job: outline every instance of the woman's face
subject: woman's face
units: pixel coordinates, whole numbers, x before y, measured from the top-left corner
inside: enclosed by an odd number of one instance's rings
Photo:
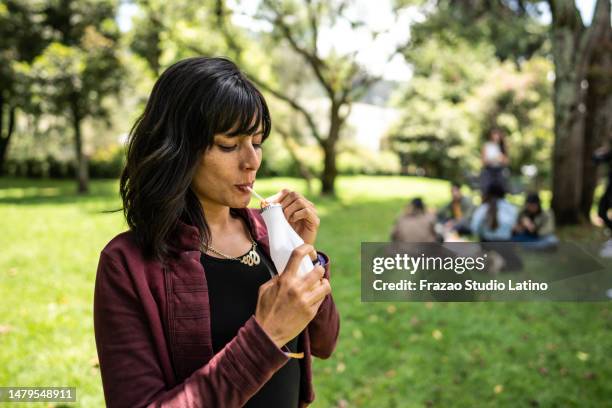
[[[502,139],[502,133],[497,130],[495,130],[491,132],[490,136],[490,140],[495,143],[500,143]]]
[[[227,136],[223,134],[215,134],[212,146],[203,154],[192,181],[192,188],[203,204],[209,204],[227,206],[231,208],[243,208],[248,205],[251,195],[246,186],[252,187],[262,159],[262,150],[261,145],[263,137],[263,131],[259,130],[255,135],[233,136]]]

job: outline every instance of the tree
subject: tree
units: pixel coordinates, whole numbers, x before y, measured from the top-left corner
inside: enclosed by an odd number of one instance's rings
[[[131,35],[130,47],[133,52],[143,58],[155,76],[156,77],[160,76],[162,49],[161,38],[164,31],[164,15],[167,11],[166,3],[157,1],[147,0],[136,1],[144,15],[134,19],[134,23]]]
[[[604,51],[609,45],[612,28],[610,24],[610,0],[598,0],[591,25],[585,27],[573,0],[548,0],[553,17],[552,28],[552,45],[555,64],[555,92],[554,96],[555,116],[555,143],[553,159],[553,207],[557,221],[563,224],[572,224],[580,221],[581,212],[588,216],[594,189],[594,170],[588,163],[599,138],[594,132],[603,132],[606,127],[587,127],[587,118],[596,123],[596,117],[610,116],[610,107],[609,96],[598,96],[602,89],[610,89],[611,76],[599,75],[592,70],[600,57],[595,51]],[[600,89],[589,85],[589,73],[591,78]]]
[[[485,81],[491,70],[495,67],[492,47],[484,44],[474,45],[464,40],[457,41],[452,45],[443,43],[434,37],[404,49],[404,56],[408,61],[412,61],[413,75],[411,80],[398,96],[397,107],[404,112],[388,136],[388,142],[392,150],[399,154],[403,173],[407,175],[409,168],[432,177],[460,179],[469,171],[474,171],[477,157],[478,136],[481,130],[478,123],[484,116],[484,108],[474,109],[474,92]]]
[[[433,32],[440,37],[451,41],[457,36],[477,41],[487,41],[494,45],[499,59],[511,58],[520,66],[524,60],[529,58],[545,43],[547,32],[552,46],[552,55],[555,67],[555,78],[553,99],[555,139],[552,157],[553,177],[552,185],[553,203],[556,219],[559,224],[575,224],[589,215],[596,180],[595,167],[590,163],[593,150],[602,134],[609,132],[610,124],[610,103],[609,92],[604,94],[610,88],[612,80],[608,58],[604,56],[610,49],[610,0],[597,0],[591,25],[585,28],[574,0],[547,0],[552,16],[552,23],[549,27],[539,23],[537,17],[541,12],[542,1],[514,0],[498,0],[494,1],[472,0],[465,2],[457,0],[438,0],[436,11],[430,14],[425,22],[415,27],[415,42]]]
[[[404,159],[405,171],[410,166],[429,176],[458,180],[475,174],[480,166],[480,147],[487,131],[493,126],[505,128],[510,148],[510,166],[514,174],[519,174],[524,165],[537,164],[540,176],[549,172],[547,161],[552,144],[552,84],[546,75],[553,67],[548,59],[537,54],[521,64],[520,69],[511,61],[500,62],[495,56],[495,48],[490,44],[482,41],[477,43],[458,37],[450,43],[432,36],[417,46],[408,47],[405,51],[406,60],[413,61],[413,77],[405,89],[398,92],[399,100],[395,103],[404,113],[389,136],[389,141],[394,150]]]
[[[232,13],[223,0],[217,0],[216,12],[218,24],[234,57],[252,80],[265,91],[287,104],[296,112],[302,116],[311,134],[324,152],[324,163],[321,177],[322,195],[335,195],[336,163],[338,151],[338,142],[350,111],[351,104],[365,94],[371,85],[378,81],[379,77],[371,74],[356,61],[355,54],[345,54],[331,53],[324,56],[318,46],[320,30],[331,27],[339,20],[347,20],[354,29],[363,26],[363,22],[352,20],[346,15],[347,1],[306,1],[303,5],[290,1],[263,0],[254,18],[272,25],[269,41],[278,46],[285,46],[292,52],[309,68],[314,79],[329,102],[326,130],[321,131],[314,113],[304,105],[300,99],[286,91],[286,88],[278,86],[263,78],[250,68],[245,55],[245,48],[236,38],[236,34],[230,22]],[[375,36],[381,33],[370,33]]]
[[[36,23],[42,15],[33,2],[27,1],[19,1],[1,0],[0,5],[0,174],[2,174],[5,160],[10,142],[15,130],[18,108],[23,108],[29,96],[23,93],[19,81],[19,77],[13,66],[13,61],[29,63],[41,53],[48,43],[43,27]]]
[[[72,125],[77,171],[78,193],[87,193],[89,177],[87,156],[84,154],[82,125],[84,120],[88,118],[108,119],[108,111],[104,105],[104,97],[119,94],[122,75],[122,69],[117,53],[118,30],[114,20],[116,4],[112,1],[81,1],[61,0],[48,5],[44,12],[45,16],[44,24],[54,30],[55,41],[50,44],[40,56],[36,57],[32,63],[18,65],[20,73],[29,80],[31,93],[33,97],[33,109],[46,113],[66,116]]]
[[[592,63],[588,71],[587,80],[589,86],[587,91],[586,102],[587,116],[585,120],[585,151],[583,163],[583,170],[584,174],[581,201],[581,212],[585,219],[589,219],[594,197],[594,193],[597,183],[597,168],[590,156],[594,150],[607,138],[612,144],[612,79],[612,31],[608,29],[608,34],[598,43],[597,48],[593,53]]]

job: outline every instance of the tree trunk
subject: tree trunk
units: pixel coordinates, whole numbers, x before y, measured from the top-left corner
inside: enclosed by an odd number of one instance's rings
[[[603,24],[602,13],[610,12],[609,0],[598,0],[591,27],[585,29],[573,0],[549,0],[553,17],[552,28],[552,44],[556,78],[554,89],[555,127],[555,141],[553,159],[553,196],[552,205],[558,224],[577,224],[580,220],[583,191],[583,180],[585,169],[584,158],[586,154],[584,134],[586,112],[587,70],[597,39],[601,34]]]
[[[321,176],[322,187],[321,194],[329,196],[335,196],[335,180],[337,176],[336,157],[337,154],[336,147],[339,137],[342,121],[339,114],[340,107],[341,105],[335,101],[332,101],[330,111],[330,125],[328,135],[323,146],[324,154],[324,165],[323,172]]]
[[[586,219],[590,219],[590,214],[593,203],[594,194],[597,183],[597,165],[593,162],[592,157],[594,150],[601,145],[605,139],[612,136],[612,29],[609,25],[607,35],[601,38],[593,55],[593,61],[589,70],[588,79],[588,92],[586,100],[587,112],[587,117],[585,121],[585,145],[583,169],[584,175],[580,209],[582,214]]]
[[[10,141],[12,135],[14,131],[16,115],[16,109],[14,106],[10,106],[4,101],[4,97],[0,94],[0,176],[4,174],[4,167]],[[6,133],[4,127],[4,111],[5,107],[8,108],[8,123],[6,127]]]
[[[313,175],[310,171],[306,165],[300,158],[296,150],[293,139],[291,137],[289,132],[285,131],[285,129],[277,125],[276,130],[280,133],[283,140],[284,144],[292,159],[297,165],[300,176],[306,181],[307,194],[309,197],[312,193],[312,183]]]
[[[580,79],[576,75],[572,58],[558,58],[556,64],[555,94],[554,98],[555,118],[555,140],[553,160],[553,199],[552,204],[558,224],[576,224],[579,220],[579,209],[582,186],[582,176],[583,170],[582,161],[584,144],[583,140],[584,118],[585,106],[583,102],[583,92],[580,88]],[[557,48],[556,53],[566,54],[573,53],[573,34],[568,30],[562,35],[566,39],[560,44],[552,47]]]
[[[78,105],[74,100],[71,105],[72,113],[72,121],[75,139],[76,166],[77,188],[77,192],[80,194],[88,193],[89,189],[89,177],[87,157],[83,152],[83,148],[81,126],[82,119],[79,112]]]

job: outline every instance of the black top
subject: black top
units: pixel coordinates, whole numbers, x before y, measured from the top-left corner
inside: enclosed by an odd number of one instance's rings
[[[209,294],[211,318],[212,342],[214,354],[219,351],[236,336],[238,331],[251,316],[255,314],[259,287],[271,278],[271,274],[263,258],[258,265],[249,266],[235,260],[217,258],[206,254],[202,254],[201,261],[204,267]],[[291,358],[285,365],[278,370],[244,406],[252,408],[257,407],[268,407],[291,408],[298,407],[299,401],[300,375],[300,365],[297,359]],[[293,352],[298,352],[298,335],[286,345]],[[265,256],[257,245],[257,251],[260,257]],[[272,262],[267,258],[269,265],[273,268]]]

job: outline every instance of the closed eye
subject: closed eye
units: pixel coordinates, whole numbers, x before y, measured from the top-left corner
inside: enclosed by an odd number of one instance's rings
[[[235,150],[235,148],[238,146],[236,145],[230,146],[226,146],[218,144],[217,146],[223,151],[229,152]]]

